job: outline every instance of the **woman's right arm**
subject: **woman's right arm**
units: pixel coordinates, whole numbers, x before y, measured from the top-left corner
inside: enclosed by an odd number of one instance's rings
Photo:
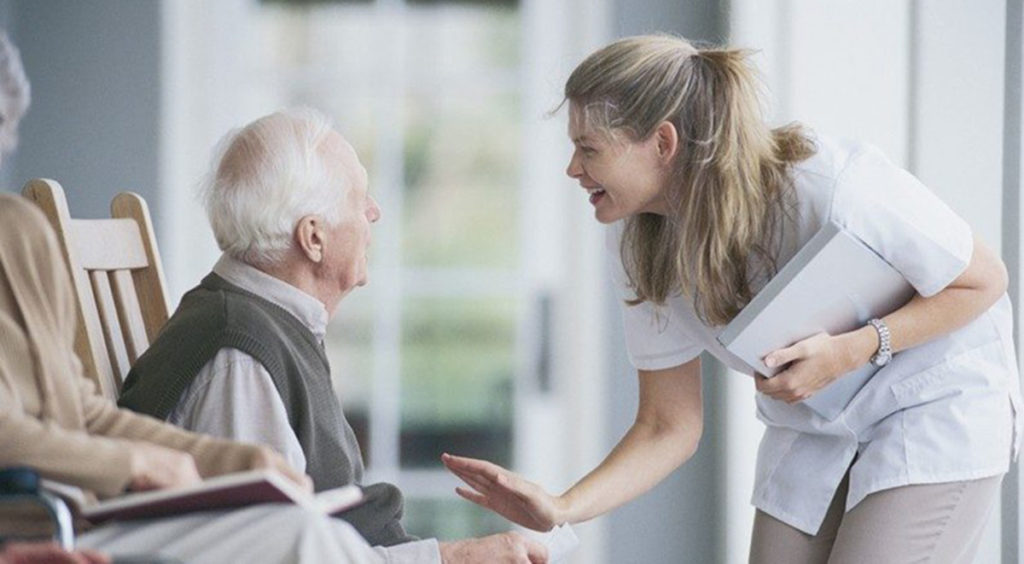
[[[585,521],[609,511],[645,493],[691,457],[696,450],[702,431],[702,406],[699,357],[675,368],[653,371],[639,371],[639,406],[635,422],[601,464],[560,496],[552,496],[536,485],[496,465],[483,461],[445,455],[444,460],[447,467],[475,490],[458,489],[460,495],[521,525],[538,530],[547,530],[559,524]]]

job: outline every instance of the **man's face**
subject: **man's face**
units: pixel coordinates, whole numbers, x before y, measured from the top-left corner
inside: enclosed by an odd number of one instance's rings
[[[343,296],[357,286],[366,285],[368,277],[367,253],[371,240],[370,225],[380,218],[381,212],[376,202],[368,193],[368,176],[353,148],[338,133],[333,133],[324,148],[330,160],[347,179],[350,188],[347,194],[340,196],[346,200],[340,206],[343,211],[337,224],[326,228],[327,243],[322,265],[324,282],[333,285]]]

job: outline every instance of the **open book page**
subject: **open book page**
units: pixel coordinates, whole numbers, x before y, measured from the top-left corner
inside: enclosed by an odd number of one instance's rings
[[[127,494],[95,503],[87,503],[79,488],[44,480],[43,486],[63,497],[74,507],[77,514],[94,523],[113,519],[124,520],[174,515],[203,510],[229,509],[262,503],[289,503],[327,514],[335,514],[357,505],[362,498],[362,491],[358,486],[350,485],[312,495],[303,491],[277,472],[265,469],[212,477],[192,487],[157,490]]]

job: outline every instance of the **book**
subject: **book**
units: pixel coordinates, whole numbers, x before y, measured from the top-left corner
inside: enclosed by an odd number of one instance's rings
[[[724,347],[746,363],[750,372],[772,377],[785,367],[768,368],[762,361],[767,354],[822,332],[834,335],[857,329],[873,318],[881,318],[905,304],[916,292],[898,271],[856,237],[830,221],[819,230],[718,335],[717,339]],[[828,420],[834,419],[878,369],[871,363],[846,374],[802,402]]]
[[[45,479],[40,481],[41,486],[65,499],[75,514],[93,523],[98,523],[110,520],[126,520],[185,514],[189,512],[234,508],[263,503],[279,503],[294,504],[329,515],[334,515],[359,505],[363,498],[362,490],[357,485],[349,485],[313,494],[305,492],[278,472],[264,469],[216,476],[193,486],[128,493],[117,497],[90,503],[79,488]]]

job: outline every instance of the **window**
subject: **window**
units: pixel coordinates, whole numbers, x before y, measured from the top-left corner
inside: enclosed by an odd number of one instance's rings
[[[604,356],[594,352],[603,341],[604,285],[604,279],[602,234],[582,193],[563,173],[569,153],[563,114],[545,120],[545,113],[559,103],[562,82],[585,49],[600,42],[601,9],[577,15],[564,0],[426,2],[395,0],[328,2],[226,0],[214,3],[164,2],[162,157],[163,256],[171,290],[179,295],[203,277],[218,256],[210,233],[194,227],[202,214],[190,190],[205,171],[213,145],[225,132],[281,107],[307,105],[326,111],[357,150],[370,175],[370,190],[383,209],[370,252],[370,284],[343,299],[326,340],[337,392],[363,446],[369,481],[391,481],[406,493],[406,527],[414,534],[452,540],[510,529],[509,523],[454,495],[456,480],[438,463],[441,451],[482,457],[510,466],[555,491],[584,474],[605,451],[603,430]],[[601,551],[601,520],[581,531],[583,560]]]
[[[451,483],[438,459],[445,450],[512,465],[513,388],[519,307],[515,283],[520,254],[518,249],[520,84],[518,79],[520,22],[516,3],[263,2],[256,11],[257,44],[263,46],[250,75],[253,87],[275,105],[310,105],[330,113],[370,170],[372,192],[383,207],[383,218],[374,228],[369,286],[348,295],[331,325],[326,343],[337,390],[361,442],[371,477],[412,484],[407,526],[413,534],[446,538],[485,534],[509,527],[451,495]]]

